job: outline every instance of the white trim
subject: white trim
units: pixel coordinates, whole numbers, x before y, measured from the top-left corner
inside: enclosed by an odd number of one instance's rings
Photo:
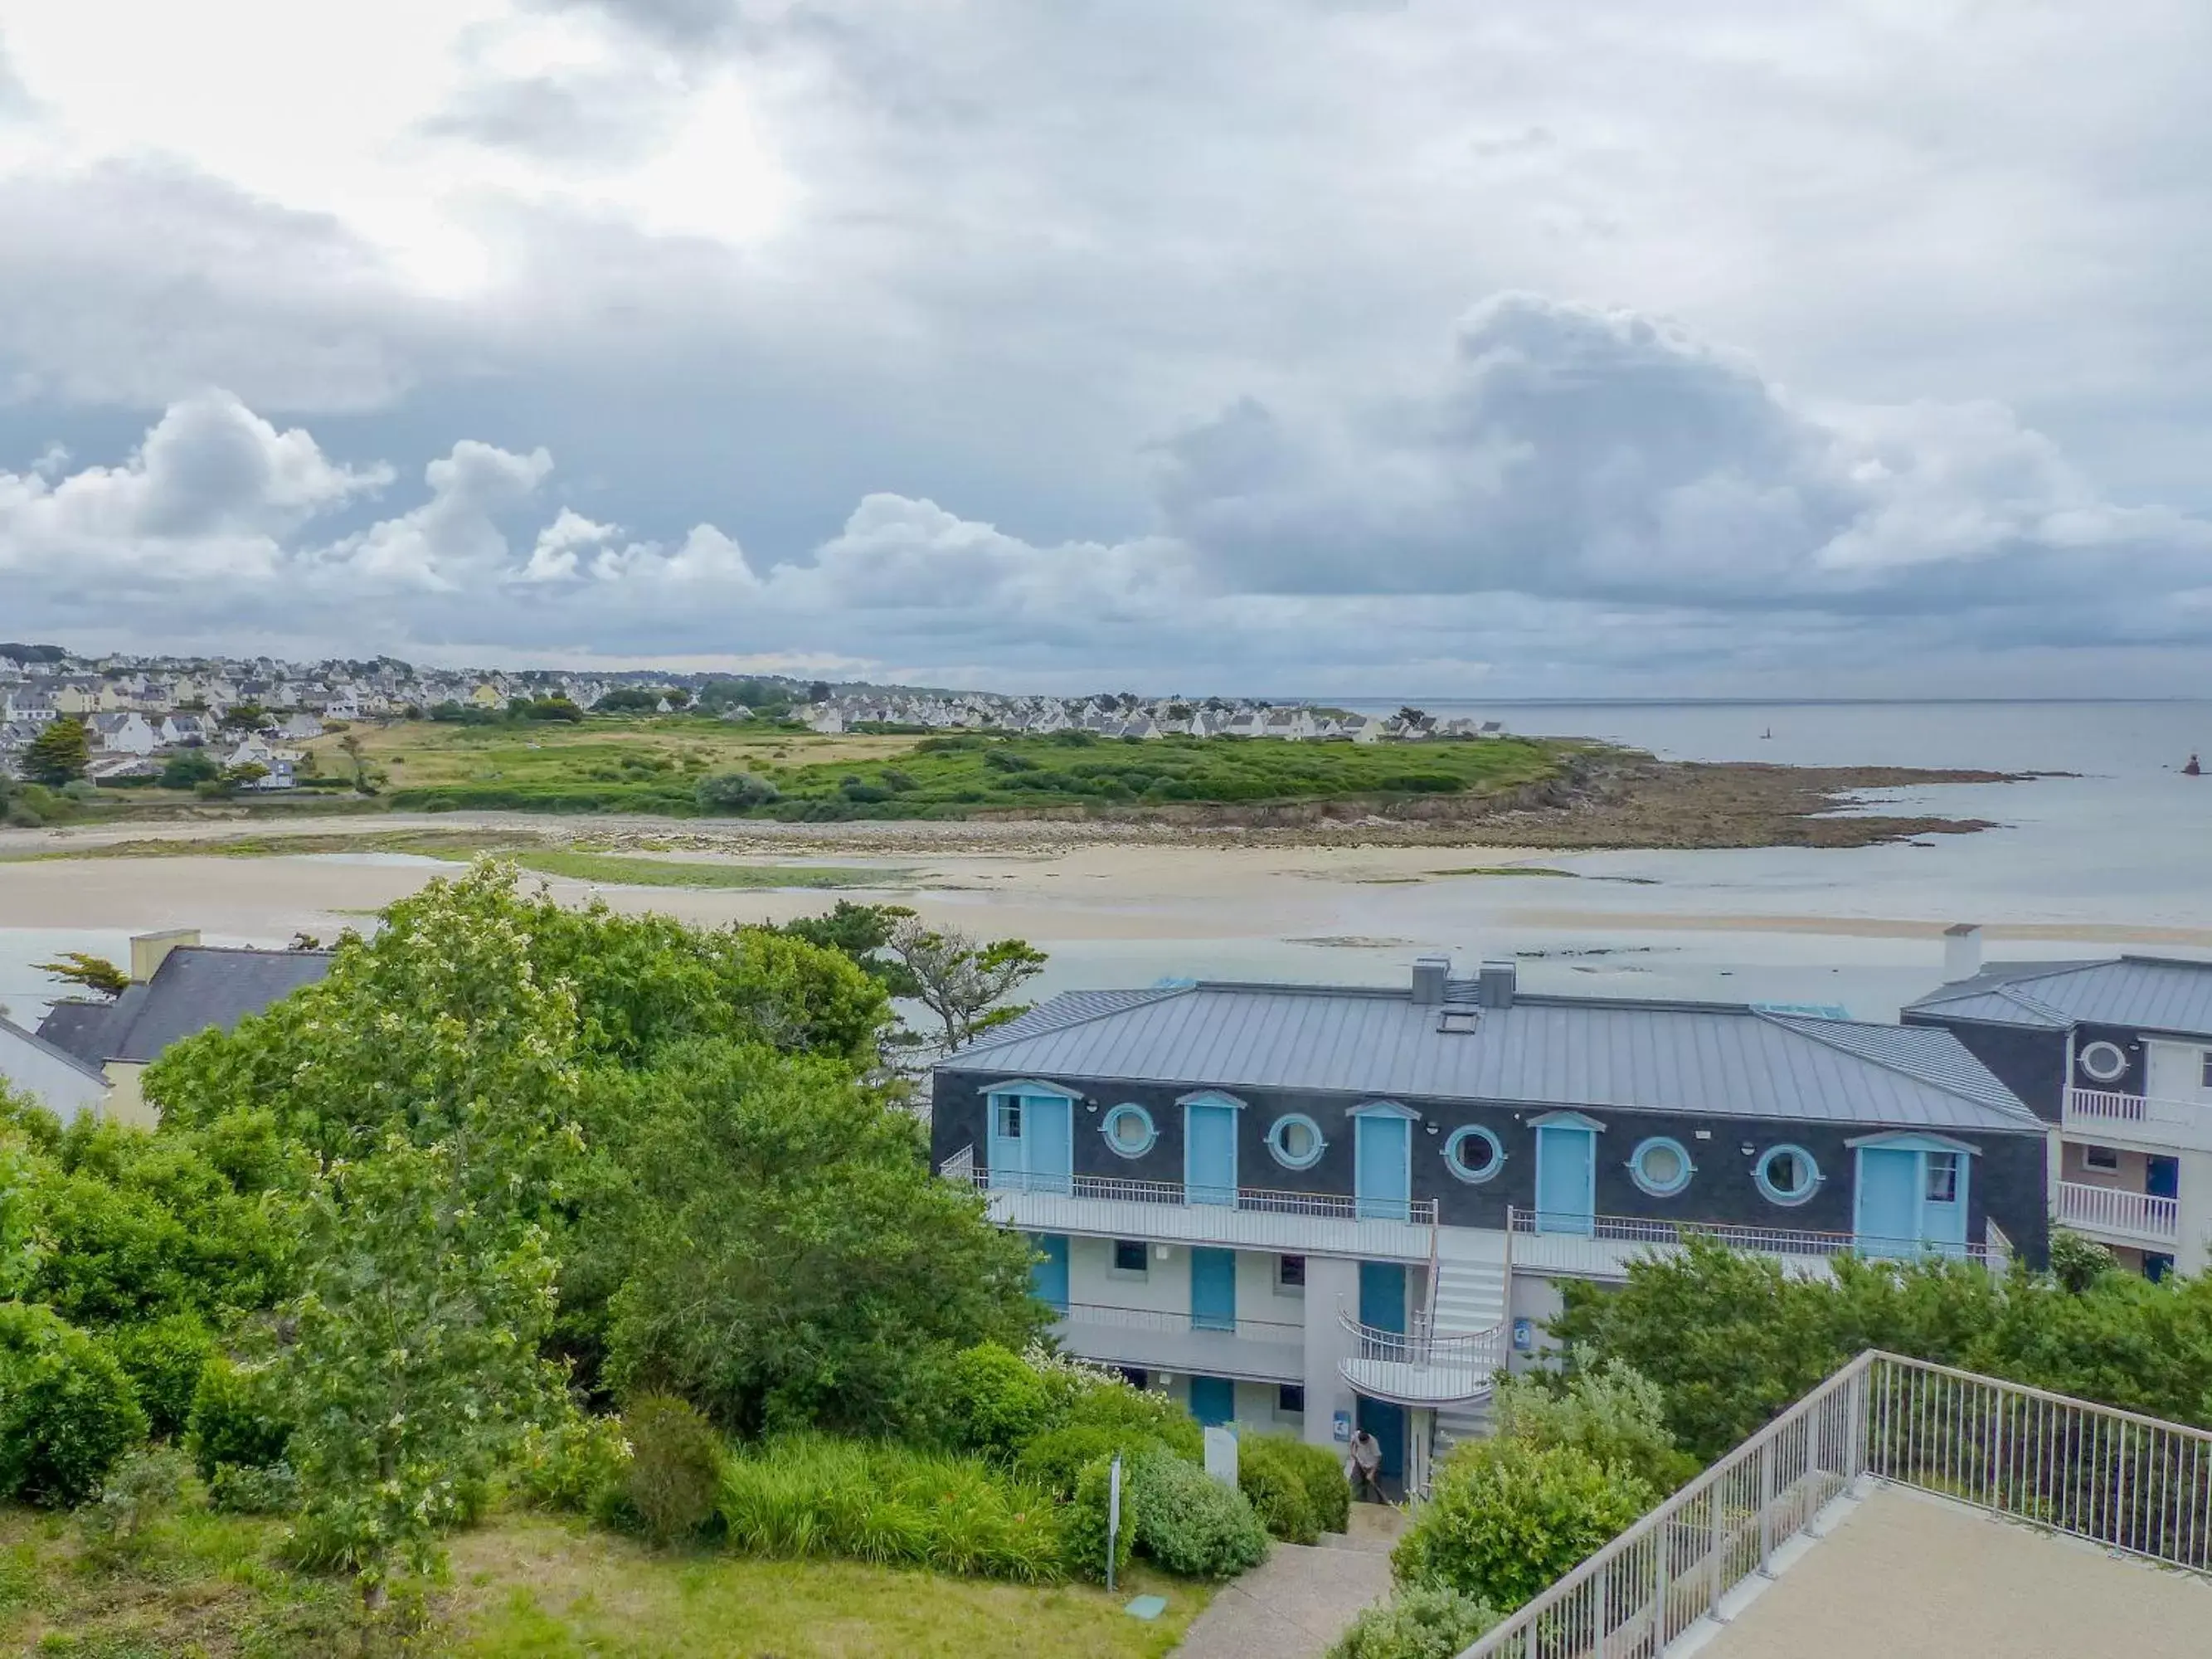
[[[1394,1117],[1413,1121],[1420,1121],[1423,1115],[1393,1100],[1374,1100],[1352,1109],[1346,1114],[1350,1117]]]
[[[2077,1060],[2081,1073],[2097,1083],[2109,1085],[2127,1076],[2130,1064],[2126,1051],[2118,1044],[2106,1039],[2097,1039],[2081,1048]],[[2113,1055],[2118,1063],[2109,1070],[2101,1070],[2091,1058],[2101,1050]]]
[[[988,1096],[1005,1094],[1030,1094],[1061,1099],[1073,1103],[1085,1098],[1080,1092],[1036,1079],[1023,1079],[985,1085],[975,1091]]]
[[[1241,1110],[1246,1108],[1247,1103],[1239,1097],[1219,1090],[1208,1088],[1185,1094],[1177,1097],[1173,1103],[1181,1107],[1197,1105],[1218,1106]]]
[[[1580,1112],[1570,1109],[1547,1111],[1527,1121],[1527,1127],[1534,1129],[1551,1127],[1579,1129],[1595,1133],[1603,1133],[1607,1128],[1605,1124]]]
[[[1846,1139],[1845,1144],[1849,1148],[1955,1152],[1969,1156],[1980,1156],[1980,1149],[1972,1144],[1940,1135],[1921,1132],[1889,1132]]]

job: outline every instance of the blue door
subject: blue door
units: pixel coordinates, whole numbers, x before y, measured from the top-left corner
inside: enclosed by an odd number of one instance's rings
[[[1409,1217],[1410,1181],[1410,1121],[1379,1112],[1356,1116],[1355,1208],[1359,1218],[1405,1220]]]
[[[1407,1273],[1403,1264],[1368,1261],[1359,1263],[1359,1322],[1377,1330],[1403,1334],[1407,1328]]]
[[[1072,1192],[1072,1104],[1066,1097],[1008,1094],[991,1096],[988,1173],[994,1188],[1066,1194]]]
[[[2148,1195],[2166,1198],[2178,1198],[2179,1177],[2179,1159],[2170,1156],[2152,1155],[2146,1158],[2145,1192]]]
[[[1858,1150],[1856,1231],[1860,1254],[1876,1256],[1894,1256],[1916,1253],[1921,1235],[1919,1212],[1923,1184],[1922,1154],[1916,1151],[1863,1146]]]
[[[1397,1404],[1359,1396],[1356,1403],[1357,1425],[1376,1437],[1381,1449],[1379,1474],[1386,1481],[1402,1481],[1405,1471],[1408,1420],[1406,1408]]]
[[[1234,1206],[1237,1195],[1237,1108],[1221,1104],[1192,1103],[1185,1106],[1186,1195],[1189,1203]]]
[[[1537,1231],[1590,1235],[1594,1232],[1595,1132],[1573,1125],[1546,1125],[1537,1129],[1536,1156]]]
[[[1235,1331],[1237,1322],[1235,1252],[1223,1249],[1194,1249],[1191,1252],[1191,1287],[1192,1327],[1196,1329]]]
[[[1069,1288],[1069,1239],[1064,1235],[1033,1235],[1030,1242],[1042,1254],[1032,1268],[1032,1294],[1063,1315],[1067,1311]]]
[[[1190,1381],[1190,1409],[1193,1416],[1204,1426],[1224,1425],[1233,1421],[1235,1414],[1233,1382],[1228,1378],[1194,1376]]]

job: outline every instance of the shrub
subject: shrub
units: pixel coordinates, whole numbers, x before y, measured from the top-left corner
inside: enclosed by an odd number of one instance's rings
[[[1322,1531],[1343,1532],[1348,1525],[1351,1492],[1338,1458],[1327,1448],[1308,1445],[1286,1435],[1247,1434],[1239,1444],[1239,1485],[1273,1535],[1290,1542],[1312,1543]]]
[[[1130,1466],[1124,1461],[1121,1510],[1118,1531],[1110,1531],[1111,1457],[1101,1456],[1083,1468],[1073,1484],[1072,1498],[1063,1514],[1064,1545],[1069,1571],[1079,1577],[1103,1581],[1110,1540],[1115,1578],[1126,1575],[1133,1553],[1137,1520],[1129,1483]]]
[[[191,1412],[201,1373],[215,1347],[213,1334],[198,1316],[181,1312],[156,1320],[116,1328],[105,1337],[131,1381],[154,1434],[167,1438],[184,1431]]]
[[[1576,1350],[1571,1371],[1563,1379],[1528,1373],[1500,1382],[1494,1399],[1497,1435],[1521,1439],[1538,1447],[1573,1446],[1601,1464],[1627,1469],[1663,1492],[1672,1491],[1697,1473],[1697,1461],[1677,1448],[1666,1422],[1667,1400],[1658,1385],[1633,1367],[1616,1358],[1597,1364],[1591,1350]]]
[[[1135,1500],[1138,1547],[1167,1571],[1194,1577],[1228,1578],[1264,1561],[1269,1548],[1267,1533],[1243,1493],[1218,1482],[1198,1466],[1157,1449],[1139,1458],[1128,1474]]]
[[[773,781],[741,770],[711,773],[699,778],[693,789],[697,809],[705,812],[740,812],[775,801],[780,793]]]
[[[1140,1390],[1118,1379],[1083,1391],[1066,1407],[1064,1421],[1066,1425],[1095,1427],[1135,1437],[1147,1437],[1159,1441],[1178,1457],[1196,1464],[1203,1460],[1203,1430],[1184,1408],[1163,1392]]]
[[[1401,1583],[1447,1585],[1510,1612],[1541,1591],[1642,1515],[1656,1497],[1650,1484],[1625,1470],[1607,1468],[1573,1446],[1539,1447],[1522,1439],[1501,1438],[1464,1443],[1449,1455],[1435,1480],[1433,1493],[1393,1552],[1394,1571]]]
[[[2117,1268],[2117,1257],[2106,1245],[2062,1227],[2051,1231],[2049,1245],[2049,1271],[2067,1291],[2078,1294],[2087,1291],[2100,1276]]]
[[[266,1467],[258,1468],[227,1463],[220,1465],[208,1485],[210,1506],[223,1512],[248,1515],[285,1515],[299,1508],[300,1486],[297,1475],[288,1462],[280,1462]]]
[[[1389,1601],[1364,1610],[1352,1627],[1328,1651],[1328,1659],[1451,1659],[1498,1622],[1502,1616],[1486,1602],[1443,1585],[1415,1585],[1401,1589]]]
[[[1164,1442],[1148,1434],[1084,1424],[1070,1424],[1036,1437],[1023,1448],[1015,1463],[1016,1474],[1064,1498],[1073,1496],[1084,1470],[1092,1462],[1120,1454],[1128,1466],[1139,1456],[1155,1449],[1165,1449]]]
[[[731,1546],[750,1553],[779,1557],[840,1557],[888,1565],[915,1565],[956,1574],[1034,1583],[1058,1583],[1067,1572],[1060,1507],[1042,1489],[1008,1477],[980,1458],[925,1454],[900,1445],[802,1435],[780,1439],[729,1458],[724,1474],[720,1509]]]
[[[669,1544],[693,1534],[715,1511],[724,1454],[722,1443],[712,1426],[688,1403],[669,1395],[647,1395],[632,1401],[623,1413],[623,1427],[631,1454],[621,1486],[622,1497],[646,1534],[658,1543]]]
[[[1051,1416],[1053,1402],[1044,1382],[1024,1357],[997,1343],[983,1343],[960,1352],[951,1361],[944,1384],[951,1431],[955,1443],[966,1449],[1009,1455],[1042,1428]]]
[[[46,1505],[74,1505],[94,1494],[123,1454],[148,1434],[147,1419],[122,1368],[108,1348],[38,1304],[0,1303],[0,1498],[20,1498]]]
[[[199,1374],[188,1419],[186,1443],[201,1478],[212,1485],[223,1468],[261,1470],[283,1460],[292,1427],[276,1393],[276,1380],[267,1366],[242,1364],[219,1354],[209,1357]]]
[[[189,1464],[182,1454],[169,1447],[138,1449],[125,1457],[104,1480],[98,1501],[81,1513],[86,1532],[100,1546],[110,1550],[127,1550],[137,1540],[146,1523],[177,1502]]]
[[[612,1496],[621,1492],[631,1466],[632,1449],[620,1418],[587,1415],[577,1412],[550,1429],[533,1427],[524,1434],[515,1469],[517,1486],[531,1501],[541,1506],[568,1509],[586,1513],[605,1508]]]

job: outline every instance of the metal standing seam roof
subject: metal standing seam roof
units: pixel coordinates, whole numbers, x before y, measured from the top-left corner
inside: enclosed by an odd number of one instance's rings
[[[174,1042],[213,1027],[225,1030],[328,974],[331,957],[327,952],[183,946],[169,951],[149,981],[133,984],[105,1009],[79,1002],[59,1003],[41,1028],[41,1035],[84,1060],[149,1063]],[[89,1008],[106,1016],[95,1023],[84,1011]],[[65,1009],[70,1012],[58,1025],[53,1018]]]
[[[1948,984],[1911,1005],[1911,1010],[1962,1019],[2063,1030],[2081,1023],[2212,1036],[2212,962],[2125,955],[2115,960],[1991,964],[1972,978]]]
[[[1472,1031],[1438,1031],[1438,1010],[1393,990],[1201,983],[1179,989],[1060,996],[941,1062],[945,1070],[1208,1086],[1296,1089],[1387,1097],[1446,1099],[1844,1122],[1893,1127],[2043,1133],[2045,1127],[1951,1033],[1935,1027],[1879,1026],[1767,1013],[1741,1006],[1649,1003],[1522,995],[1509,1008],[1481,1008]]]

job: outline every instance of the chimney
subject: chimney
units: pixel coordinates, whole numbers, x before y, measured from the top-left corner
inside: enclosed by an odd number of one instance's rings
[[[1480,967],[1479,990],[1480,1005],[1486,1008],[1505,1009],[1513,1006],[1517,988],[1517,964],[1512,960],[1484,961]]]
[[[1412,970],[1412,1002],[1417,1006],[1441,1006],[1444,1000],[1446,984],[1449,973],[1450,961],[1448,957],[1429,956],[1416,959]]]
[[[174,929],[131,937],[130,978],[139,984],[149,981],[170,953],[179,947],[195,947],[200,944],[201,935],[198,929]]]
[[[1979,925],[1960,923],[1948,927],[1944,933],[1944,979],[1947,983],[1971,979],[1981,971],[1982,964],[1982,933]]]

